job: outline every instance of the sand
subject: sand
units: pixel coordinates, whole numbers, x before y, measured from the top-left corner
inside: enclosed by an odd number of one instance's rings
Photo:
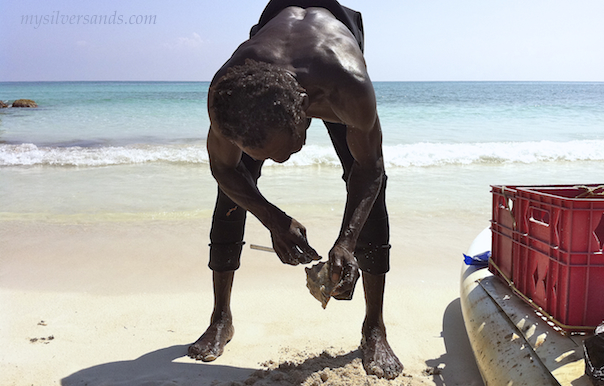
[[[86,222],[82,219],[71,221],[0,221],[0,385],[344,385],[483,385],[464,329],[459,300],[459,277],[463,253],[474,238],[489,222],[481,215],[458,216],[454,220],[424,216],[398,218],[395,213],[392,220],[392,268],[386,279],[385,316],[389,341],[405,367],[404,373],[392,382],[364,374],[358,349],[364,310],[362,286],[358,286],[353,301],[330,301],[325,311],[306,289],[304,268],[283,265],[273,253],[249,249],[249,244],[270,245],[270,234],[253,218],[249,220],[241,270],[236,273],[232,304],[236,334],[221,357],[211,363],[196,362],[186,356],[187,346],[198,338],[208,325],[212,304],[211,273],[207,267],[209,219]],[[298,219],[306,225],[310,242],[321,254],[326,254],[337,233],[339,218],[331,213]]]

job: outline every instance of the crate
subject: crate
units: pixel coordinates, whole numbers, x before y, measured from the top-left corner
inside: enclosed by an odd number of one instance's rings
[[[583,330],[592,328],[604,320],[604,200],[603,189],[594,184],[583,187],[563,186],[517,186],[510,188],[493,186],[493,218],[492,223],[493,241],[491,270],[508,281],[520,295],[533,305],[541,308],[557,324],[566,330]],[[507,207],[502,208],[502,200],[507,200]]]
[[[508,281],[513,277],[512,271],[513,267],[513,258],[518,255],[512,252],[514,245],[513,240],[516,238],[514,234],[515,230],[515,222],[516,212],[515,208],[516,192],[516,187],[500,186],[492,186],[492,218],[491,222],[492,240],[491,258],[489,262],[489,269],[490,271]]]

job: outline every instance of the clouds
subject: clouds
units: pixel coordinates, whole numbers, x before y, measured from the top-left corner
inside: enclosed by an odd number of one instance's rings
[[[182,47],[191,49],[195,49],[200,47],[203,43],[203,41],[200,36],[200,35],[194,32],[191,36],[192,37],[179,37],[177,40],[177,47]]]
[[[176,38],[169,42],[163,44],[163,47],[172,50],[198,50],[204,45],[204,41],[198,33],[194,32],[191,35],[183,37]]]

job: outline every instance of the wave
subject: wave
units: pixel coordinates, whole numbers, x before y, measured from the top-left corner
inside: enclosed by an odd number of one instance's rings
[[[68,147],[39,147],[33,144],[21,144],[19,145],[0,145],[0,166],[33,166],[38,165],[61,166],[105,166],[129,164],[137,164],[159,162],[182,163],[208,163],[208,158],[205,146],[197,145],[183,145],[179,146],[159,145],[143,145],[96,147],[82,147],[78,146]]]
[[[577,140],[566,142],[543,141],[521,142],[458,143],[424,143],[385,145],[383,149],[386,167],[423,167],[449,165],[555,162],[574,161],[604,161],[604,140]],[[170,145],[144,145],[97,147],[39,147],[33,144],[5,145],[0,145],[0,166],[34,166],[38,165],[87,167],[166,162],[167,163],[208,164],[208,156],[204,144]],[[289,161],[283,164],[276,164],[269,161],[265,166],[293,167],[298,166],[339,166],[339,160],[332,147],[311,144],[304,147],[302,151],[293,155]]]
[[[435,143],[419,143],[407,145],[384,146],[384,158],[387,165],[393,167],[422,166],[436,166],[452,164],[466,165],[473,164],[533,163],[542,162],[587,161],[604,161],[604,153],[602,149],[604,145],[604,140],[579,140],[564,142],[544,141],[516,142],[468,143],[449,144]]]

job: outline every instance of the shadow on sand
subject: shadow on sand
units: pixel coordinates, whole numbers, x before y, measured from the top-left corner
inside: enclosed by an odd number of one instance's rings
[[[483,386],[483,384],[474,356],[464,324],[460,300],[458,297],[448,305],[443,316],[443,330],[441,334],[445,344],[446,353],[435,359],[427,360],[426,363],[429,368],[434,369],[432,374],[434,381],[437,386],[461,385],[470,386]]]
[[[259,378],[269,383],[293,385],[300,384],[311,375],[327,368],[332,369],[343,368],[358,358],[359,362],[362,354],[357,350],[342,354],[333,355],[326,352],[310,356],[299,362],[286,362],[279,364],[273,364],[270,369],[261,370],[195,362],[186,363],[174,362],[175,359],[186,356],[188,345],[179,345],[165,348],[146,354],[134,360],[108,363],[81,370],[61,380],[61,386],[85,385],[90,386],[110,385],[115,386],[138,385],[192,385],[205,386],[229,384],[233,381],[243,382],[252,384]]]
[[[148,353],[134,360],[108,363],[81,370],[61,380],[61,385],[65,386],[82,385],[92,386],[109,385],[160,385],[164,384],[175,385],[182,384],[209,385],[214,381],[243,380],[257,369],[252,369],[202,363],[198,362],[184,363],[172,362],[176,359],[187,355],[188,345],[176,345]]]

